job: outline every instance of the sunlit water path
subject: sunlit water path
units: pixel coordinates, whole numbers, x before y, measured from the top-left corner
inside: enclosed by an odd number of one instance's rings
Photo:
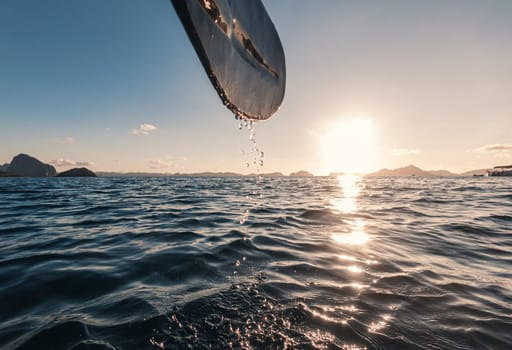
[[[267,349],[512,349],[512,178],[361,178],[350,175],[338,178],[264,178],[257,182],[241,178],[175,178],[1,179],[0,184],[0,349],[211,349],[240,348]],[[247,205],[245,196],[257,191],[265,194],[261,205],[253,207],[249,219],[240,225],[240,209]]]

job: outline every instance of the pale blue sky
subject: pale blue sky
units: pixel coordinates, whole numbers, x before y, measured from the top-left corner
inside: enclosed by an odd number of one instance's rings
[[[294,171],[303,168],[320,174],[325,168],[320,145],[327,132],[341,121],[362,118],[373,123],[377,156],[370,168],[393,167],[413,163],[425,168],[443,168],[458,171],[512,162],[512,1],[425,0],[383,1],[330,1],[264,0],[265,5],[281,36],[287,59],[287,91],[282,109],[270,120],[256,124],[258,146],[265,151],[265,165],[261,171]],[[2,0],[0,6],[0,163],[8,162],[18,152],[30,153],[44,161],[64,165],[59,170],[89,161],[93,170],[184,172],[223,170],[245,172],[246,156],[240,150],[250,151],[247,131],[239,131],[233,116],[221,103],[207,78],[169,1],[160,0]],[[358,155],[359,142],[354,149],[339,149],[340,159]],[[157,130],[133,133],[142,124],[152,124]],[[330,168],[342,163],[333,161]]]

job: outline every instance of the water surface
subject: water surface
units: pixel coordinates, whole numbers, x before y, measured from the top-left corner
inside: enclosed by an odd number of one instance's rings
[[[512,349],[512,178],[360,178],[348,176],[339,178],[183,178],[0,179],[0,349],[241,349]],[[251,212],[245,224],[240,224],[241,214],[247,209]]]

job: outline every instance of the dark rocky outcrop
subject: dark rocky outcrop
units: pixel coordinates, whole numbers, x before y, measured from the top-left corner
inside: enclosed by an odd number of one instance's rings
[[[13,158],[6,171],[11,174],[15,175],[33,177],[51,177],[57,175],[56,169],[51,165],[42,163],[42,162],[35,158],[25,154],[19,154]]]
[[[3,177],[20,177],[16,175],[14,175],[4,171],[0,171],[0,178]]]
[[[7,170],[9,166],[9,165],[10,164],[6,163],[2,165],[0,165],[0,172],[7,172]]]
[[[57,177],[96,177],[96,174],[90,170],[86,168],[82,167],[83,168],[74,168],[63,172],[58,174]]]

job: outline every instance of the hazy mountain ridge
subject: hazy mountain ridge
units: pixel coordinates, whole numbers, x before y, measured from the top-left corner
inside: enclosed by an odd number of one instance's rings
[[[486,169],[480,169],[467,171],[463,173],[453,173],[449,171],[445,170],[424,170],[414,165],[410,165],[402,167],[393,169],[389,169],[385,168],[375,172],[365,175],[371,177],[379,176],[392,177],[408,176],[429,177],[441,177],[462,176],[483,175],[486,173]]]
[[[140,172],[128,172],[100,171],[96,172],[96,176],[101,177],[245,177],[253,176],[276,177],[310,177],[315,175],[308,171],[304,170],[299,170],[288,175],[278,172],[242,174],[234,172],[218,172],[174,173]],[[35,158],[25,154],[20,154],[12,158],[11,164],[7,163],[0,165],[0,177],[25,176],[57,176],[57,172],[53,166],[44,163]],[[430,177],[469,176],[476,175],[484,175],[488,169],[480,169],[472,170],[457,174],[446,170],[424,170],[414,165],[409,165],[403,167],[392,169],[385,168],[372,173],[366,174],[366,176],[373,177],[377,176],[388,177],[407,176]],[[72,169],[59,173],[65,176],[71,174],[86,176],[94,176],[89,169],[83,168],[81,169]],[[334,172],[328,175],[332,177],[344,174]],[[20,167],[20,161],[25,165],[23,170]]]

